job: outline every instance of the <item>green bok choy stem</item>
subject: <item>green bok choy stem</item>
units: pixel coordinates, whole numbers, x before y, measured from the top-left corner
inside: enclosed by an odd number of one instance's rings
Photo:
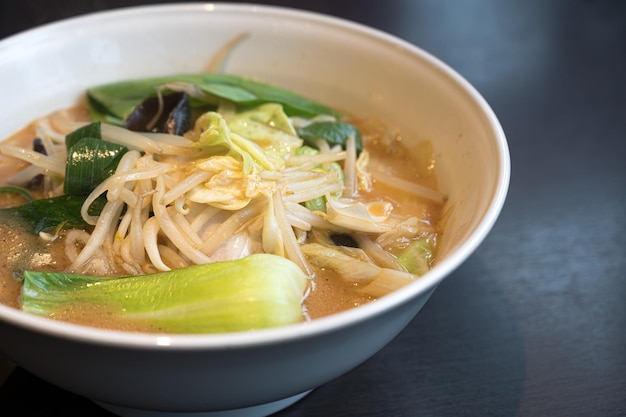
[[[307,284],[307,278],[296,264],[280,256],[267,254],[254,254],[237,260],[212,263],[150,274],[112,278],[106,278],[64,273],[25,271],[22,295],[22,310],[37,315],[48,316],[76,304],[91,303],[107,306],[116,311],[120,318],[147,324],[169,333],[209,333],[243,331],[293,324],[303,320],[301,303]]]

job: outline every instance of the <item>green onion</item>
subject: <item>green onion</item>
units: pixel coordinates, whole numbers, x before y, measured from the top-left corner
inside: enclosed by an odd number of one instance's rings
[[[64,194],[89,194],[98,185],[114,173],[122,157],[128,150],[125,146],[109,142],[102,139],[100,122],[94,122],[72,132],[66,136],[67,158],[65,169]]]

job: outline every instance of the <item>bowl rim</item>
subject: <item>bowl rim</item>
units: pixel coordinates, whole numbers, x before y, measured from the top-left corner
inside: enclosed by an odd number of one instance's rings
[[[493,110],[475,87],[447,64],[419,47],[387,32],[346,19],[317,12],[281,6],[274,6],[249,3],[191,3],[183,2],[130,6],[92,12],[51,22],[23,31],[0,40],[0,54],[13,44],[19,44],[45,35],[49,32],[68,30],[78,25],[88,25],[132,15],[167,15],[173,12],[184,13],[239,13],[305,20],[318,25],[326,25],[388,43],[422,59],[464,91],[485,115],[495,138],[498,158],[496,171],[497,180],[486,212],[469,238],[432,269],[418,280],[375,301],[352,309],[309,321],[275,328],[241,332],[213,334],[177,334],[139,333],[102,329],[57,321],[28,314],[6,305],[0,305],[0,320],[20,328],[85,343],[127,348],[184,350],[238,348],[271,344],[312,337],[321,333],[332,332],[385,313],[394,307],[410,302],[420,295],[434,288],[471,256],[492,229],[503,207],[509,187],[510,175],[510,156],[507,141],[501,125]]]

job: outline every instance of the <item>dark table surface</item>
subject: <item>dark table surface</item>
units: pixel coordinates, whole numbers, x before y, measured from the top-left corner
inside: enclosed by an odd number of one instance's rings
[[[340,0],[258,1],[322,12],[370,25],[412,42],[448,63],[475,86],[493,107],[507,135],[513,163],[509,196],[496,226],[474,255],[439,287],[422,311],[394,341],[361,366],[313,392],[277,417],[417,416],[626,416],[626,2],[621,0],[481,0],[471,1],[399,0],[346,1]],[[60,390],[13,365],[0,353],[0,416],[110,416],[90,401]],[[0,38],[54,20],[100,10],[147,3],[130,0],[34,0],[0,1]]]

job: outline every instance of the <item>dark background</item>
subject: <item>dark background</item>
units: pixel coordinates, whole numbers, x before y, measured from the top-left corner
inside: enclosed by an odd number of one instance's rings
[[[391,344],[358,368],[315,391],[276,417],[421,416],[626,416],[626,2],[619,0],[505,0],[441,1],[437,0],[307,1],[257,1],[317,11],[363,23],[398,36],[439,57],[468,79],[491,104],[507,135],[513,162],[509,195],[497,225],[473,256],[441,285],[421,312]],[[13,365],[0,354],[0,416],[110,416],[91,402],[51,386]],[[99,0],[65,1],[24,0],[0,2],[0,38],[61,18],[112,8],[149,3],[144,1]]]

